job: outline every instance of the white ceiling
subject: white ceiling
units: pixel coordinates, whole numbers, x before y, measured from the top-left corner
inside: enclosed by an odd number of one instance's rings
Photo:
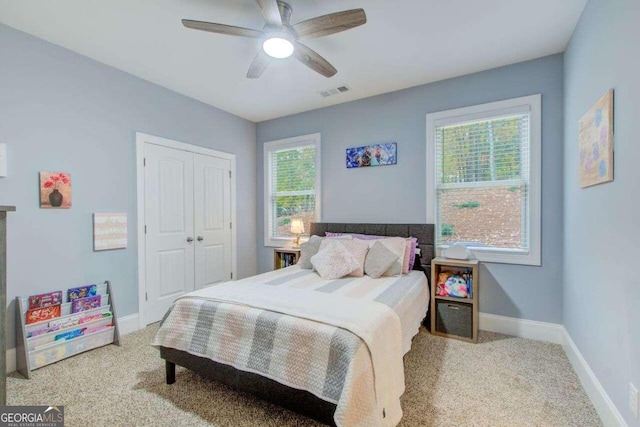
[[[290,22],[295,23],[324,14],[360,7],[365,9],[368,21],[364,26],[321,38],[306,40],[306,44],[323,56],[338,69],[338,74],[328,80],[291,58],[275,61],[258,80],[251,80],[244,77],[260,46],[260,40],[207,33],[184,28],[179,21],[184,18],[262,29],[263,22],[254,0],[0,0],[0,22],[175,91],[256,122],[362,98],[548,55],[564,51],[587,0],[289,0],[294,12]],[[317,92],[344,85],[351,87],[351,92],[325,98]]]

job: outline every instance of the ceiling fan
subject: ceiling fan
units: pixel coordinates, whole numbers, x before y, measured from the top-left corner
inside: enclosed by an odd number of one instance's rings
[[[282,59],[292,55],[298,60],[313,70],[326,77],[331,77],[338,72],[328,61],[310,48],[299,42],[299,40],[324,36],[347,30],[362,25],[366,23],[366,15],[363,9],[353,9],[320,16],[294,25],[290,24],[292,9],[288,3],[280,0],[256,0],[257,5],[266,23],[262,31],[229,25],[185,19],[182,20],[183,25],[188,28],[222,34],[263,39],[262,50],[257,54],[248,71],[247,78],[256,79],[262,74],[274,58]]]

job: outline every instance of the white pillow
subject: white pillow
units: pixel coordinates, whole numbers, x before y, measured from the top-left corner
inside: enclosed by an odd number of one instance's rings
[[[309,259],[318,252],[320,245],[324,238],[315,235],[310,237],[308,241],[300,245],[300,256],[297,265],[302,269],[314,269]]]
[[[404,252],[406,248],[406,239],[401,237],[391,237],[387,238],[368,241],[370,249],[377,241],[383,245],[399,258],[381,275],[384,276],[396,276],[402,274],[402,270],[404,258]]]
[[[346,248],[339,244],[329,244],[319,250],[318,253],[311,257],[311,263],[322,279],[328,280],[340,278],[349,274],[356,270],[359,266],[356,260]]]
[[[364,266],[364,270],[367,275],[375,279],[381,277],[398,259],[397,255],[395,254],[380,242],[375,242],[367,254]]]
[[[350,240],[353,238],[351,236],[341,237],[343,236],[335,237],[323,237],[315,235],[312,235],[307,242],[301,244],[300,247],[301,251],[299,261],[298,259],[297,265],[302,269],[314,269],[309,259],[318,252],[320,247],[321,242],[326,239],[331,239]]]
[[[341,245],[352,255],[358,265],[357,269],[350,273],[350,276],[362,277],[364,274],[364,264],[369,248],[368,242],[356,239],[350,240],[351,239],[346,239],[325,238],[320,245],[320,250],[330,245]]]

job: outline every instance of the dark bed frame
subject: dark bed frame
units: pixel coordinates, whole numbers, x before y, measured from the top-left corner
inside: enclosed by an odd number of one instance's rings
[[[333,416],[337,405],[325,401],[306,391],[292,388],[257,374],[239,370],[231,366],[219,363],[206,358],[192,355],[186,352],[170,348],[160,347],[160,357],[165,360],[166,368],[166,384],[173,384],[176,380],[176,365],[182,366],[195,372],[202,376],[222,383],[242,392],[249,393],[262,399],[329,425],[335,425]],[[430,273],[430,263],[434,256],[434,224],[360,224],[338,223],[311,223],[310,235],[324,236],[326,232],[334,232],[406,237],[412,236],[418,238],[418,246],[421,251],[420,262],[416,262],[413,269],[423,271],[429,279]]]

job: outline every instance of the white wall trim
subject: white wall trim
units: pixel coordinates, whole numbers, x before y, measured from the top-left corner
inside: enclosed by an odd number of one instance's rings
[[[136,175],[137,183],[136,187],[137,209],[137,246],[138,292],[139,318],[138,316],[139,328],[144,328],[144,324],[145,294],[146,272],[145,265],[146,253],[145,232],[144,228],[145,220],[145,202],[144,157],[144,134],[136,133]]]
[[[593,404],[605,427],[627,427],[628,425],[610,398],[574,342],[565,327],[563,325],[562,330],[564,340],[563,345],[564,350],[586,393]]]
[[[523,338],[560,344],[564,344],[563,330],[563,326],[559,324],[507,317],[486,313],[479,313],[479,329]]]
[[[605,427],[628,427],[628,425],[614,404],[593,372],[563,325],[552,323],[513,318],[485,313],[479,313],[479,329],[499,333],[535,340],[561,344],[573,368],[581,382],[587,395],[593,404]],[[118,319],[120,334],[124,335],[139,330],[139,315],[135,313]],[[6,358],[7,373],[16,371],[16,349],[7,349]]]
[[[137,263],[138,271],[138,330],[146,327],[145,311],[146,307],[145,300],[146,277],[145,264],[146,256],[145,233],[144,229],[145,221],[144,147],[147,143],[180,150],[195,153],[226,159],[230,161],[231,175],[231,222],[235,225],[232,229],[232,236],[231,271],[234,277],[238,278],[237,269],[237,188],[236,155],[204,147],[189,144],[160,137],[139,132],[136,132],[136,165],[137,191],[136,195],[137,201],[137,233],[138,259]]]
[[[628,427],[627,423],[612,401],[563,325],[559,324],[520,319],[484,313],[479,313],[479,328],[486,331],[495,332],[535,340],[561,344],[587,395],[593,404],[605,427]]]
[[[135,331],[139,330],[139,317],[137,313],[125,316],[118,318],[118,323],[120,335],[125,335]]]

